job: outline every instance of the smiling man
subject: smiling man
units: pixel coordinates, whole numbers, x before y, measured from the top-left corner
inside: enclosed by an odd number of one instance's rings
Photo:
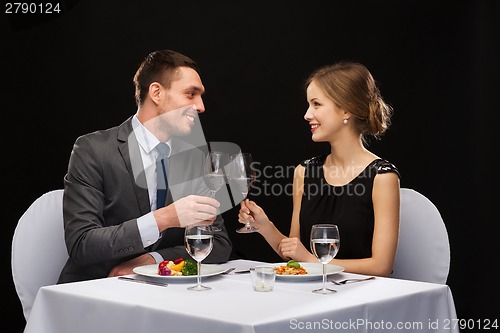
[[[192,132],[197,116],[205,111],[202,96],[205,90],[200,77],[197,64],[190,58],[171,50],[162,50],[150,53],[140,66],[134,77],[137,112],[119,126],[81,136],[75,142],[64,181],[64,194],[63,205],[65,237],[69,258],[60,275],[59,283],[63,283],[121,275],[132,274],[135,267],[188,257],[184,243],[184,227],[193,224],[215,224],[220,231],[215,232],[213,250],[204,263],[220,263],[228,261],[232,246],[217,209],[220,205],[217,200],[210,198],[201,178],[204,152],[181,139]]]

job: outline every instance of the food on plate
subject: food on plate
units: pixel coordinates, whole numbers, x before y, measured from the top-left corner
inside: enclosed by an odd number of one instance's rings
[[[171,261],[167,260],[162,262],[158,265],[158,274],[162,276],[170,276],[172,275],[172,271],[167,267],[167,264]]]
[[[194,261],[188,260],[184,262],[186,263],[182,269],[182,275],[187,276],[193,275],[197,275],[198,274],[198,270],[197,265]]]
[[[276,268],[276,273],[279,275],[303,275],[307,274],[307,270],[294,260],[289,260],[286,265],[283,265]]]
[[[286,266],[296,268],[298,269],[302,266],[299,263],[294,260],[290,260],[288,261]]]
[[[190,260],[185,260],[181,257],[175,260],[165,260],[158,264],[158,274],[162,276],[182,276],[197,275],[197,267],[196,263]]]

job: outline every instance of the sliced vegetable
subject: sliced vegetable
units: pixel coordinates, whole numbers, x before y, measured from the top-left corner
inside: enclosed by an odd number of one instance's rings
[[[158,265],[158,274],[164,276],[169,276],[171,275],[171,271],[167,266],[169,262],[169,260],[166,260],[162,262]]]
[[[175,270],[176,271],[181,272],[186,262],[187,261],[181,261],[177,264],[175,264],[170,267],[171,270]]]
[[[185,260],[181,257],[177,258],[179,259],[174,260],[174,264],[176,264],[176,265]]]
[[[194,261],[188,260],[186,260],[183,268],[182,269],[182,275],[186,276],[193,275],[197,275],[198,273],[197,265]]]
[[[169,260],[165,260],[161,262],[158,266],[159,270],[160,269],[164,267],[167,267]]]

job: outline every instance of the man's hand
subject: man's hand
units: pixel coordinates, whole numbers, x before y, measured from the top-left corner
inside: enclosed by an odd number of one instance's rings
[[[207,225],[212,224],[215,220],[218,213],[217,208],[221,205],[218,201],[210,197],[194,195],[190,195],[174,202],[166,207],[156,210],[154,213],[160,232],[170,227],[185,227],[192,224]]]
[[[114,267],[109,274],[108,277],[112,277],[131,274],[133,273],[133,269],[136,267],[145,265],[156,264],[155,259],[151,255],[147,254],[143,254],[143,255],[122,263]]]

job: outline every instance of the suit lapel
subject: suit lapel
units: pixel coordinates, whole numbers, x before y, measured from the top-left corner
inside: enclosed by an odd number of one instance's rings
[[[133,134],[131,121],[132,117],[131,117],[121,125],[118,132],[119,150],[128,171],[129,177],[129,181],[133,182],[136,199],[142,215],[151,211],[147,186],[147,182],[138,143],[134,134]]]

